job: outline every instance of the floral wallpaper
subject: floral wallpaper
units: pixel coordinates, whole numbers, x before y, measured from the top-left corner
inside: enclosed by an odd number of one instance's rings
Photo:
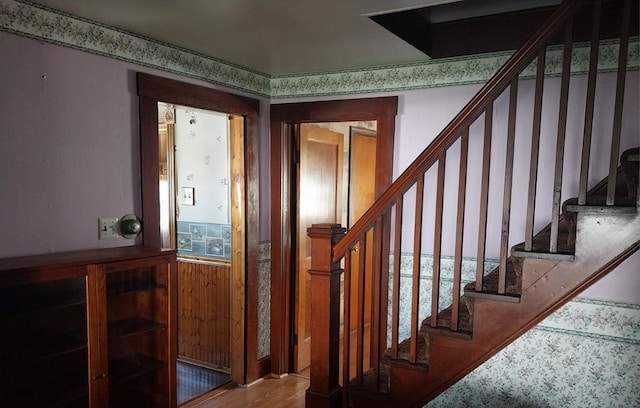
[[[258,339],[258,359],[268,357],[270,353],[270,306],[271,296],[270,263],[270,242],[260,242],[259,247],[258,274]]]
[[[43,6],[24,0],[0,0],[0,30],[27,37],[174,73],[262,96],[274,98],[292,98],[314,96],[386,92],[486,82],[509,57],[511,52],[494,53],[458,58],[427,60],[423,63],[369,68],[364,70],[358,70],[273,77],[164,43]],[[604,72],[616,70],[618,45],[616,41],[602,41],[598,68]],[[573,51],[572,74],[582,74],[587,72],[589,49],[587,44],[576,44]],[[547,75],[555,76],[560,74],[562,50],[557,47],[550,47],[547,56]],[[630,43],[628,70],[638,70],[640,66],[640,42],[636,36]],[[520,78],[532,78],[535,68],[535,62],[524,71]]]
[[[428,404],[427,408],[491,407],[496,408],[540,407],[553,408],[578,407],[640,407],[640,305],[576,298],[544,320],[538,325]],[[427,296],[431,288],[433,256],[421,255],[421,283],[422,293],[419,323],[430,314]],[[451,303],[452,290],[453,262],[452,257],[442,257],[441,296],[447,296],[439,305],[440,310]],[[401,293],[410,293],[413,259],[411,254],[402,254],[400,265]],[[410,329],[409,314],[401,312],[411,310],[410,297],[406,296],[401,301],[400,339],[409,337]],[[462,264],[462,286],[475,280],[475,258],[464,258]],[[498,262],[490,259],[485,261],[486,273],[497,266]]]
[[[490,407],[500,408],[535,407],[561,408],[576,407],[620,408],[640,407],[640,305],[630,305],[590,301],[578,298],[559,310],[425,406],[429,408]]]

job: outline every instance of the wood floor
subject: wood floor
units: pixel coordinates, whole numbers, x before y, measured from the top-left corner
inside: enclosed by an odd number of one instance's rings
[[[305,400],[305,392],[309,385],[309,379],[294,375],[289,375],[282,378],[266,378],[248,387],[237,387],[229,389],[205,401],[193,406],[195,408],[216,408],[221,407],[230,408],[253,407],[284,408],[303,408]]]

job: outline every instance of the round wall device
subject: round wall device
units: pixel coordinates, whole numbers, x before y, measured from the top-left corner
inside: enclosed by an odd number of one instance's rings
[[[128,239],[135,239],[139,235],[142,230],[142,225],[140,219],[136,215],[132,214],[127,214],[120,219],[119,225],[120,235]]]

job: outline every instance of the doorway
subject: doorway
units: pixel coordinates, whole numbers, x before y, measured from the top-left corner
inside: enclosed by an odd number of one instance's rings
[[[243,183],[231,183],[232,174],[239,174],[244,181],[242,163],[230,158],[243,158],[244,125],[242,117],[185,106],[158,102],[158,125],[160,172],[160,202],[162,247],[177,250],[178,299],[177,396],[179,405],[227,383],[231,380],[231,310],[232,288],[231,281],[234,244],[238,242],[238,232],[242,230],[243,217],[232,204],[232,190],[243,191]]]
[[[228,369],[232,382],[243,384],[253,381],[263,374],[257,356],[258,324],[256,314],[249,311],[257,309],[258,298],[257,285],[250,283],[258,280],[258,244],[259,208],[257,159],[258,155],[258,123],[259,101],[252,99],[204,87],[145,74],[137,73],[137,85],[140,104],[141,142],[141,187],[144,245],[162,247],[167,235],[176,237],[175,247],[180,245],[177,239],[178,228],[184,228],[176,223],[172,224],[175,229],[172,233],[163,235],[161,203],[161,145],[159,136],[158,102],[208,111],[224,113],[225,121],[230,116],[230,140],[239,141],[240,154],[236,154],[231,162],[229,208],[243,214],[243,218],[235,223],[230,238],[230,257],[217,262],[216,268],[223,267],[228,273],[227,281],[230,288],[228,306],[229,321],[223,324],[229,327]],[[225,236],[217,236],[212,232],[211,246],[206,246],[210,231],[196,225],[194,231],[189,230],[192,240],[195,233],[202,243],[203,252],[225,253]],[[172,198],[186,201],[197,200],[199,190],[185,190],[181,188],[177,197],[173,193]],[[172,327],[178,327],[178,308],[171,311]],[[204,264],[193,259],[187,263],[193,271]],[[178,349],[178,337],[177,332],[171,336],[175,339],[171,347]],[[242,130],[233,135],[234,121],[241,125],[234,128]],[[217,310],[223,306],[204,302]],[[177,374],[176,365],[172,368],[174,379]],[[187,185],[181,187],[194,187]]]
[[[309,302],[310,296],[310,276],[307,272],[310,268],[311,243],[305,231],[315,223],[333,223],[350,226],[366,211],[373,202],[375,192],[376,134],[376,121],[357,122],[304,123],[300,125],[296,137],[299,153],[297,167],[297,223],[296,268],[293,279],[296,293],[293,310],[294,332],[294,371],[303,376],[307,374],[310,363],[310,344],[311,306]],[[367,294],[371,291],[370,277],[366,278]],[[368,250],[367,259],[371,260],[372,251]],[[356,321],[354,308],[351,321]],[[354,265],[352,271],[357,271],[357,265]],[[357,288],[353,287],[352,291],[354,296]],[[365,300],[366,305],[371,303]]]
[[[299,247],[305,248],[299,241],[306,231],[302,232],[297,217],[298,198],[297,155],[298,132],[302,125],[312,123],[361,122],[371,121],[376,123],[377,131],[374,141],[375,151],[375,169],[373,197],[377,197],[392,183],[393,141],[397,108],[397,97],[377,98],[275,105],[271,106],[271,201],[272,215],[271,255],[272,303],[271,357],[272,371],[279,374],[303,370],[304,361],[297,349],[305,347],[301,337],[296,316],[302,316],[307,311],[296,311],[296,296],[309,290],[296,275],[302,259],[297,255]],[[348,226],[348,215],[340,218],[339,222]],[[347,176],[345,183],[343,195],[347,195],[349,183]],[[350,208],[346,204],[340,213]]]

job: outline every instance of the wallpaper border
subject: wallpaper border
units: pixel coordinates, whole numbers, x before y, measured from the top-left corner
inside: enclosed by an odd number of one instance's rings
[[[636,304],[577,297],[569,302],[537,324],[533,329],[619,342],[640,345],[640,304]],[[431,281],[432,275],[433,256],[428,254],[422,254],[420,262],[421,287],[428,287]],[[476,258],[463,257],[461,268],[462,286],[475,280]],[[401,288],[406,281],[410,283],[413,267],[413,255],[409,253],[402,253],[400,263]],[[441,256],[441,284],[452,282],[453,270],[453,256]],[[485,259],[485,274],[499,264],[496,259]],[[393,265],[392,258],[389,265]]]
[[[33,3],[27,0],[0,0],[0,30],[22,36],[140,65],[200,80],[260,96],[278,99],[356,94],[381,93],[440,87],[483,83],[487,81],[508,58],[512,52],[491,53],[460,58],[450,58],[420,63],[321,73],[309,73],[301,75],[271,76],[152,39]],[[618,46],[615,40],[601,42],[599,65],[600,72],[609,72],[616,69]],[[586,44],[578,44],[573,48],[572,75],[587,73],[589,48]],[[556,76],[560,73],[562,52],[560,47],[550,47],[547,56],[548,65],[545,75]],[[636,37],[630,42],[628,57],[628,71],[640,70],[640,40]],[[535,61],[521,74],[521,79],[531,79],[535,71]]]
[[[0,30],[38,40],[132,63],[205,81],[222,86],[262,96],[269,96],[270,86],[270,79],[263,74],[216,59],[120,29],[102,24],[25,0],[0,0]]]

